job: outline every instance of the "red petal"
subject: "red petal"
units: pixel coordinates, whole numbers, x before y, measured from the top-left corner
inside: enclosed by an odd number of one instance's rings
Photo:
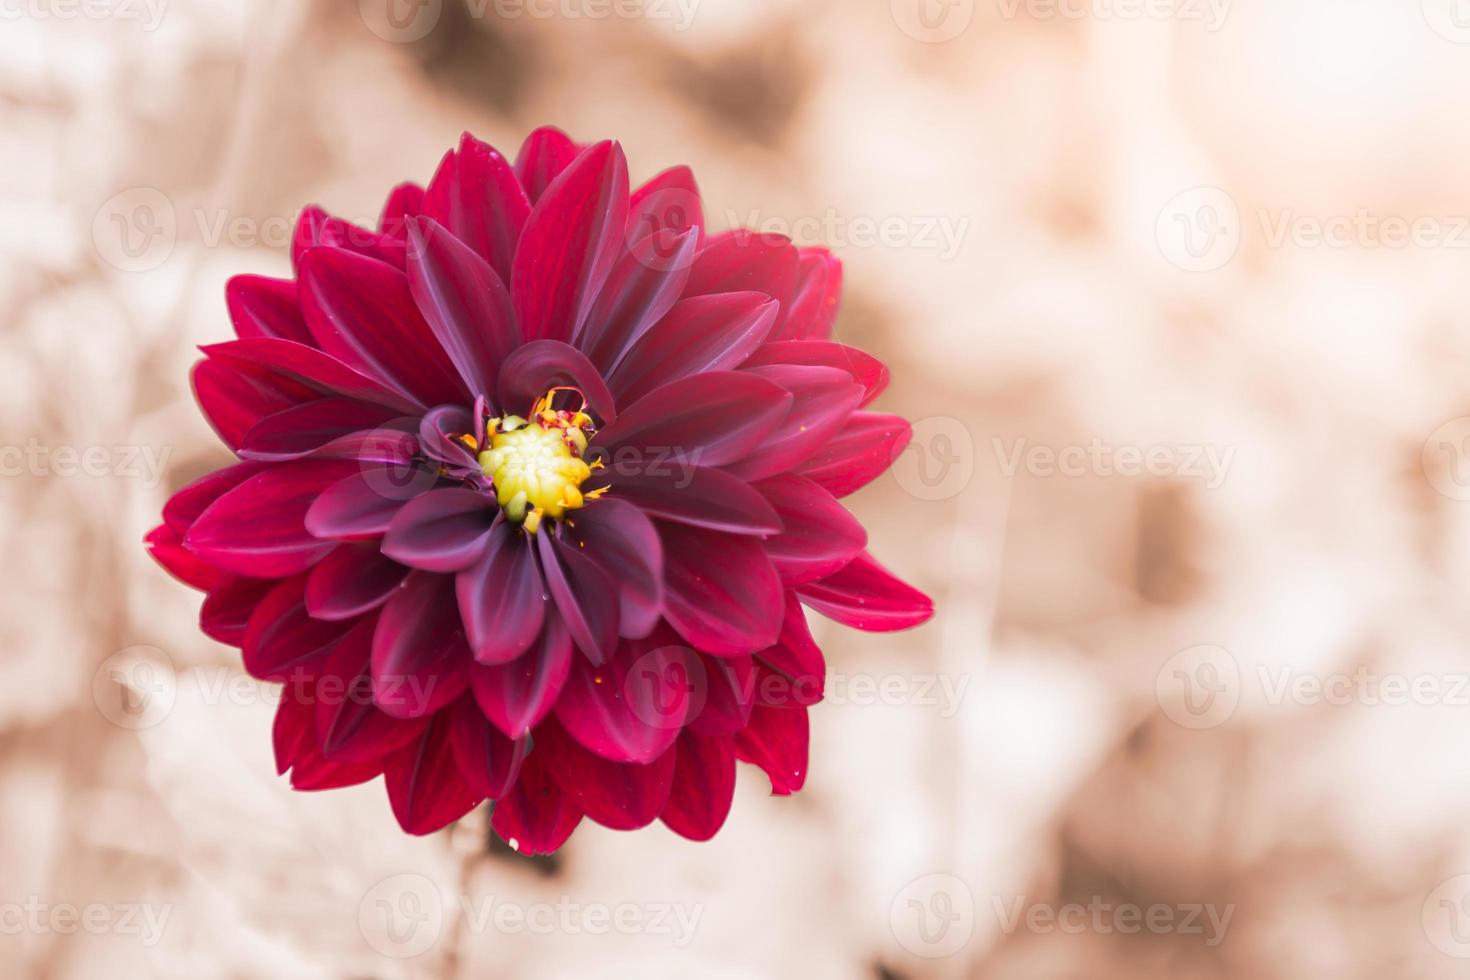
[[[488,263],[502,281],[509,278],[516,246],[531,208],[531,203],[512,169],[497,150],[465,133],[457,151],[448,154],[430,185],[424,205],[424,213],[445,227]]]
[[[820,613],[846,625],[865,631],[884,632],[905,629],[924,623],[933,616],[933,602],[928,596],[900,580],[864,552],[839,572],[819,582],[804,586],[798,590],[803,602]]]
[[[250,616],[243,640],[243,663],[251,676],[263,680],[286,680],[316,676],[324,667],[330,654],[347,629],[344,624],[315,620],[307,614],[304,597],[304,575],[280,581],[259,603]]]
[[[191,383],[196,400],[207,420],[223,442],[233,450],[238,448],[251,428],[265,417],[319,397],[314,392],[257,366],[242,367],[206,359],[196,364],[191,372]]]
[[[395,409],[367,402],[337,398],[323,398],[276,411],[255,424],[243,435],[237,451],[243,458],[274,461],[298,458],[329,447],[335,442],[360,432],[380,429],[399,416]]]
[[[531,203],[535,204],[559,175],[574,162],[583,149],[561,130],[546,125],[530,133],[520,149],[514,167],[515,172],[525,189]]]
[[[308,574],[305,595],[308,612],[314,618],[326,620],[349,619],[374,609],[384,603],[402,583],[409,570],[381,553],[376,542],[342,544],[323,558]]]
[[[295,281],[252,275],[236,275],[226,283],[226,300],[231,320],[238,338],[278,338],[314,346],[314,342],[306,326],[301,310]]]
[[[763,234],[741,229],[711,238],[707,246],[696,258],[685,296],[737,291],[754,291],[763,293],[780,303],[783,311],[790,302],[797,285],[799,259],[796,247],[783,235]]]
[[[450,743],[448,712],[441,712],[432,721],[422,735],[387,758],[384,767],[385,782],[394,814],[402,828],[408,833],[419,835],[431,833],[464,816],[483,799],[461,776]]]
[[[491,825],[495,832],[519,852],[534,855],[552,853],[562,845],[581,821],[582,814],[573,801],[554,783],[546,764],[547,754],[533,749],[527,758],[518,778],[508,794],[498,800],[492,812]]]
[[[492,498],[478,491],[464,488],[443,488],[429,491],[406,504],[397,512],[389,526],[381,546],[384,554],[405,565],[432,572],[451,573],[470,567],[481,557],[490,539],[492,525],[500,512]]]
[[[666,574],[666,618],[697,649],[717,656],[748,654],[771,645],[778,637],[783,611],[783,596],[780,580],[757,540],[673,524],[661,523],[657,526],[664,543]]]
[[[372,670],[375,704],[395,718],[416,718],[429,714],[452,702],[465,689],[470,658],[456,610],[452,577],[414,570],[382,610],[372,642]]]
[[[370,650],[376,624],[375,617],[369,617],[353,627],[332,652],[315,686],[317,741],[324,756],[338,763],[366,762],[381,759],[387,754],[413,740],[424,731],[425,720],[405,721],[386,715],[373,704],[370,665]]]
[[[540,640],[527,654],[510,663],[492,666],[472,665],[470,669],[472,691],[483,712],[503,732],[514,739],[522,737],[544,718],[554,705],[567,680],[572,662],[572,642],[558,616],[548,616]]]
[[[863,412],[853,414],[839,431],[797,468],[797,472],[822,486],[836,497],[841,498],[861,489],[888,469],[908,445],[912,435],[912,429],[907,421],[895,415]]]
[[[770,503],[785,529],[764,541],[765,550],[787,588],[819,580],[841,569],[866,547],[867,539],[866,530],[832,495],[810,480],[788,473],[759,482],[753,486]]]
[[[691,655],[682,647],[649,640],[621,644],[617,654],[600,667],[578,658],[556,705],[555,716],[569,734],[589,750],[615,762],[649,763],[669,749],[683,724],[689,708],[693,674],[686,660]]]
[[[575,548],[560,541],[549,533],[535,534],[542,575],[560,617],[578,648],[594,663],[601,663],[611,652],[617,640],[618,601],[615,580],[598,564]]]
[[[412,400],[374,379],[359,373],[338,359],[313,347],[287,340],[252,338],[205,346],[200,349],[210,358],[246,370],[265,370],[324,394],[358,399],[391,406],[408,413],[416,411]]]
[[[665,231],[635,242],[615,265],[575,341],[606,376],[625,356],[629,348],[674,306],[687,283],[698,235],[692,230],[679,235]]]
[[[617,420],[599,432],[593,441],[595,455],[611,467],[648,467],[674,453],[696,465],[720,466],[751,455],[789,414],[792,396],[776,384],[747,372],[713,372],[664,385],[623,410]]]
[[[691,229],[702,235],[704,222],[700,194],[692,172],[687,166],[679,165],[665,170],[631,193],[627,234],[630,243],[661,231],[684,232]]]
[[[766,535],[781,533],[782,519],[764,496],[745,482],[723,471],[709,467],[685,466],[679,471],[622,472],[615,464],[605,475],[611,494],[634,505],[652,517],[735,534]]]
[[[506,521],[495,526],[480,559],[456,577],[458,607],[475,660],[488,665],[509,663],[527,650],[541,634],[548,606],[541,575],[527,535]]]
[[[679,302],[634,344],[608,381],[620,404],[632,403],[660,385],[691,375],[737,367],[757,349],[770,331],[779,306],[763,294],[746,292],[693,297]]]
[[[811,635],[801,603],[795,591],[787,591],[784,618],[778,642],[754,655],[757,661],[776,675],[774,679],[768,675],[757,678],[751,690],[759,690],[761,704],[804,707],[821,702],[824,695],[826,668],[824,655]]]
[[[200,609],[200,625],[202,632],[219,642],[234,646],[242,646],[250,616],[277,583],[273,580],[249,578],[227,574],[212,587]]]
[[[317,538],[356,539],[374,538],[384,533],[399,510],[409,501],[434,485],[438,480],[432,473],[421,469],[364,465],[358,471],[327,487],[310,507],[305,516],[305,525]]]
[[[864,389],[845,372],[831,368],[788,365],[776,365],[749,369],[751,373],[775,382],[792,394],[794,399],[788,416],[762,443],[758,452],[730,467],[730,471],[745,479],[754,481],[793,469],[811,457],[841,428],[860,402]]]
[[[889,373],[885,365],[876,358],[856,348],[825,340],[782,340],[768,342],[760,346],[741,366],[752,367],[781,364],[789,364],[830,367],[845,371],[864,387],[865,393],[860,405],[867,405],[888,386]]]
[[[471,695],[463,695],[449,711],[451,722],[451,741],[456,761],[466,783],[482,796],[494,799],[502,797],[515,782],[530,746],[530,738],[511,740],[488,722]]]
[[[788,795],[801,789],[805,781],[808,763],[809,733],[807,711],[803,708],[775,708],[758,705],[753,709],[748,726],[734,737],[738,759],[758,765],[770,778],[774,795]]]
[[[824,248],[801,249],[796,290],[785,314],[773,333],[775,339],[805,339],[824,340],[830,336],[839,307],[842,282],[842,264]]]
[[[195,555],[184,547],[179,532],[165,524],[155,528],[146,535],[144,541],[151,556],[167,571],[178,580],[194,588],[207,591],[216,587],[227,574]]]
[[[735,785],[736,754],[733,739],[723,736],[707,737],[686,732],[678,740],[675,751],[675,765],[672,789],[661,816],[662,821],[675,832],[691,840],[702,841],[711,839],[724,823],[731,808]]]
[[[602,499],[579,511],[570,525],[569,537],[617,583],[619,602],[619,626],[622,636],[645,637],[655,626],[663,608],[663,558],[662,545],[652,522],[637,507],[617,499]]]
[[[537,753],[547,753],[546,765],[556,783],[583,813],[597,822],[612,829],[631,830],[651,824],[663,809],[669,797],[675,765],[675,755],[670,749],[648,764],[614,762],[588,751],[571,738],[553,721],[538,727],[535,736]]]
[[[166,524],[179,534],[183,534],[215,500],[250,477],[264,471],[263,463],[242,462],[214,471],[199,478],[176,492],[164,506],[162,515]]]
[[[756,678],[754,663],[750,657],[712,657],[697,653],[699,667],[695,669],[696,677],[702,677],[703,704],[696,713],[692,708],[687,723],[687,731],[708,736],[731,736],[747,724],[754,700]]]

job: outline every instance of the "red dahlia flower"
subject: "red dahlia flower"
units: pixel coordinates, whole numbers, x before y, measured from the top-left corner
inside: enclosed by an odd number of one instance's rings
[[[892,630],[925,622],[933,606],[865,553],[865,529],[836,501],[881,474],[911,435],[903,419],[863,410],[888,380],[881,362],[828,339],[838,302],[841,266],[828,252],[745,231],[705,237],[697,189],[687,168],[671,168],[630,194],[624,154],[612,141],[581,147],[553,128],[529,137],[514,165],[467,134],[424,189],[408,183],[392,192],[377,232],[308,209],[294,235],[294,280],[236,276],[226,293],[237,340],[205,347],[192,379],[203,412],[240,461],[178,491],[147,544],[172,574],[207,593],[200,624],[208,636],[240,648],[252,676],[286,684],[274,724],[277,765],[296,789],[327,789],[384,776],[394,814],[409,833],[431,833],[492,798],[494,830],[531,853],[556,850],[585,815],[611,828],[634,829],[658,818],[690,839],[712,837],[730,809],[736,758],[761,766],[779,795],[799,790],[806,774],[808,705],[820,699],[825,663],[808,630],[802,605],[862,630]]]

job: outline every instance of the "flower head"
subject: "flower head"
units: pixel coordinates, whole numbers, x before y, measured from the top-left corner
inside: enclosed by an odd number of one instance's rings
[[[274,727],[278,767],[299,790],[345,786],[383,775],[394,812],[407,832],[430,833],[492,798],[495,831],[525,851],[554,851],[584,817],[625,830],[659,820],[692,839],[712,836],[729,810],[737,758],[761,766],[778,794],[800,789],[807,766],[807,707],[821,697],[824,661],[807,628],[803,606],[863,630],[901,629],[927,620],[932,604],[869,557],[863,528],[836,500],[875,479],[908,442],[904,420],[864,409],[887,383],[887,370],[867,354],[828,340],[840,293],[841,267],[828,252],[745,231],[706,236],[697,189],[687,168],[669,169],[630,193],[623,151],[611,141],[580,147],[554,128],[530,136],[514,165],[467,134],[427,185],[396,188],[375,231],[308,209],[295,232],[292,280],[237,276],[226,291],[237,340],[208,346],[192,378],[201,409],[239,461],[178,491],[147,541],[154,556],[180,580],[206,591],[200,626],[211,638],[240,647],[251,675],[286,684]]]

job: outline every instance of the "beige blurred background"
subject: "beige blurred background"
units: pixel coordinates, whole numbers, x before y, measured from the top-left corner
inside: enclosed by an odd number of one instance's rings
[[[0,0],[0,680],[0,975],[21,977],[942,978],[1430,978],[1470,976],[1470,178],[1470,2],[1448,0]],[[531,861],[488,846],[483,812],[428,840],[399,833],[379,784],[325,794],[292,794],[270,763],[271,694],[195,628],[198,597],[153,567],[138,543],[171,490],[224,460],[186,388],[194,346],[228,336],[221,284],[234,272],[285,274],[288,227],[305,203],[367,221],[397,180],[424,179],[465,128],[509,151],[541,123],[624,142],[636,178],[682,161],[696,168],[712,226],[750,224],[834,248],[849,270],[838,336],[888,359],[896,381],[878,406],[916,419],[915,447],[851,504],[871,528],[876,552],[938,599],[939,616],[917,632],[880,637],[820,626],[832,673],[828,702],[813,712],[812,774],[802,795],[773,800],[761,775],[743,770],[732,817],[713,843],[689,844],[660,827],[622,835],[586,824],[555,859]]]

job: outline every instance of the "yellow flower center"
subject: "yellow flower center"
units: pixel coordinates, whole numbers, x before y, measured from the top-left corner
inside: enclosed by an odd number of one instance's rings
[[[580,457],[587,445],[587,429],[592,421],[584,412],[551,411],[549,406],[555,390],[538,402],[529,421],[517,416],[491,419],[488,426],[489,449],[479,454],[478,461],[495,486],[497,500],[508,518],[535,533],[543,516],[560,520],[566,511],[582,507],[588,497],[596,497],[601,491],[582,492],[581,485],[592,475],[592,467]]]

